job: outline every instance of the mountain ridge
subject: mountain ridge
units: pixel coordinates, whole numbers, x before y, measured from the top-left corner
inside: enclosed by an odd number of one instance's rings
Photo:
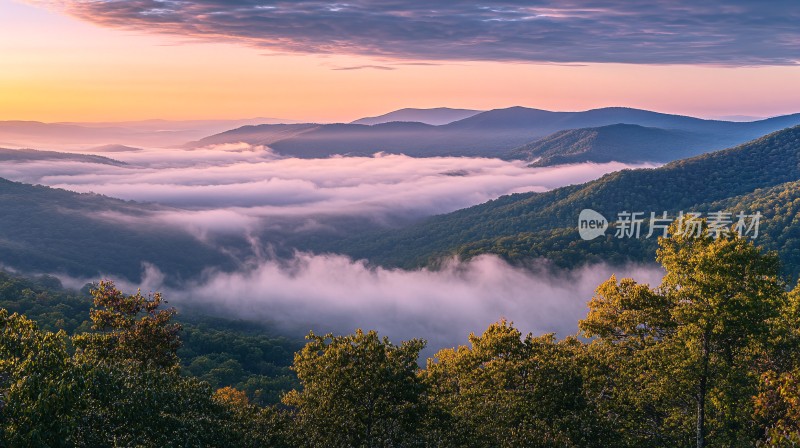
[[[531,161],[531,166],[538,167],[572,163],[592,162],[599,163],[612,162],[632,163],[655,162],[662,163],[693,156],[705,152],[716,145],[712,136],[689,131],[674,130],[619,123],[600,127],[573,129],[559,131],[510,151],[505,157]]]
[[[396,110],[377,116],[360,118],[349,123],[350,124],[357,124],[372,125],[396,121],[407,122],[418,122],[431,125],[443,125],[472,116],[481,112],[480,110],[438,107],[436,108],[404,108]]]
[[[127,163],[118,160],[103,156],[87,154],[59,152],[55,151],[38,150],[29,148],[19,149],[0,148],[0,161],[9,162],[23,162],[49,160],[72,161],[87,163],[95,163],[108,165],[121,166],[127,165]]]
[[[312,158],[339,155],[368,156],[378,152],[404,154],[415,157],[457,156],[513,158],[513,152],[519,148],[565,130],[628,124],[697,134],[687,142],[693,151],[723,149],[790,126],[800,124],[800,113],[750,122],[732,122],[697,118],[622,107],[601,108],[578,112],[554,112],[517,106],[509,108],[486,111],[458,121],[438,126],[397,122],[372,125],[346,123],[330,124],[268,125],[248,126],[213,135],[192,143],[188,147],[206,146],[210,144],[239,143],[266,145],[279,154],[291,157]],[[676,157],[654,160],[642,160],[664,162],[695,153],[675,151]],[[288,129],[280,126],[296,126]]]
[[[6,212],[0,215],[0,260],[4,266],[31,273],[61,274],[78,278],[96,278],[110,274],[120,275],[132,281],[140,281],[146,264],[153,264],[168,274],[167,282],[172,283],[198,275],[206,268],[233,269],[237,262],[229,251],[220,251],[200,241],[185,231],[146,220],[153,212],[175,210],[165,206],[127,201],[90,193],[77,193],[61,189],[15,182],[0,177],[0,206]]]
[[[798,181],[800,177],[800,125],[731,148],[672,162],[658,168],[617,171],[585,184],[566,186],[542,193],[517,193],[447,214],[434,216],[404,228],[367,233],[306,249],[324,252],[341,252],[357,259],[368,259],[376,264],[408,268],[435,265],[443,258],[455,256],[467,258],[486,253],[498,254],[514,262],[544,257],[561,266],[574,266],[582,263],[644,261],[652,259],[656,240],[613,239],[613,229],[602,239],[582,241],[577,233],[577,221],[580,210],[587,208],[595,210],[613,221],[619,212],[630,211],[647,213],[667,211],[674,217],[680,211],[713,212],[712,206],[728,204],[747,205],[735,199],[742,197],[758,198],[763,192]],[[794,274],[800,273],[800,237],[784,240],[772,234],[766,241],[766,248],[778,250]],[[763,213],[766,229],[777,216],[773,206],[761,203],[745,211]],[[800,196],[783,195],[781,206],[800,205]],[[773,233],[793,231],[772,226]],[[800,188],[790,190],[800,194]]]

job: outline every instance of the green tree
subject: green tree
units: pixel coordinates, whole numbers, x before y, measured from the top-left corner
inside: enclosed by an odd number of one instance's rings
[[[303,389],[290,391],[282,401],[294,409],[302,445],[316,447],[397,447],[414,445],[419,439],[417,428],[423,414],[423,386],[418,376],[417,357],[426,342],[416,339],[394,345],[386,338],[380,338],[376,332],[356,330],[355,334],[344,336],[317,336],[312,332],[306,337],[309,341],[303,349],[295,355],[294,367]]]
[[[53,333],[40,331],[35,323],[17,314],[8,315],[8,311],[0,308],[0,446],[70,446],[70,437],[80,421],[73,411],[82,398],[79,389],[79,377],[73,367],[67,351],[68,338],[64,332]]]
[[[100,333],[89,333],[77,336],[74,340],[76,346],[88,354],[102,358],[111,357],[126,359],[133,359],[162,368],[177,367],[179,359],[176,352],[180,346],[179,334],[181,325],[172,321],[176,313],[175,308],[159,309],[164,300],[159,292],[144,297],[139,290],[135,295],[126,295],[119,291],[111,281],[102,281],[91,291],[95,307],[90,312],[92,323],[92,329]]]
[[[789,294],[788,299],[779,316],[771,322],[772,338],[767,360],[768,370],[761,375],[759,394],[755,397],[756,415],[763,430],[762,441],[766,446],[791,447],[800,445],[800,282]]]
[[[504,320],[493,324],[480,336],[471,334],[469,338],[471,346],[440,350],[429,363],[424,375],[430,386],[432,398],[436,405],[447,410],[454,418],[451,429],[455,446],[494,447],[535,447],[604,446],[606,438],[599,437],[603,432],[592,402],[584,388],[582,343],[572,338],[557,342],[552,334],[534,338],[530,333],[525,337],[509,323]]]
[[[235,431],[236,441],[235,446],[256,447],[285,448],[297,446],[292,442],[295,437],[293,423],[291,416],[288,412],[270,406],[262,407],[251,404],[245,393],[231,387],[225,387],[217,390],[213,396],[215,402],[223,406],[227,411],[229,420]]]
[[[119,446],[156,447],[185,446],[285,446],[290,424],[286,415],[271,408],[259,408],[245,403],[215,398],[210,384],[181,375],[174,356],[177,338],[175,327],[170,321],[172,314],[158,311],[159,300],[147,299],[139,295],[125,296],[108,283],[103,283],[102,289],[95,291],[97,306],[103,306],[92,314],[96,327],[105,333],[69,337],[62,331],[55,333],[40,330],[35,323],[22,316],[0,309],[0,446],[19,447],[37,446],[92,447]],[[70,350],[70,342],[81,349]]]
[[[760,374],[763,370],[764,354],[771,337],[771,324],[787,301],[777,256],[771,253],[763,254],[752,242],[733,233],[717,238],[709,233],[706,223],[702,222],[702,233],[696,237],[679,231],[682,222],[675,222],[670,229],[672,237],[659,239],[658,259],[667,273],[656,291],[625,278],[618,284],[614,278],[600,287],[596,296],[590,303],[590,314],[579,325],[586,336],[597,337],[598,344],[611,344],[621,349],[613,352],[620,355],[628,352],[628,366],[637,366],[639,377],[634,384],[641,385],[646,404],[663,406],[650,412],[660,427],[669,426],[679,433],[687,429],[686,421],[681,421],[680,414],[694,414],[694,444],[699,448],[709,445],[722,446],[749,445],[759,431],[753,417],[752,397],[757,394]],[[688,392],[695,404],[691,412],[681,396]],[[675,440],[687,442],[679,436]]]
[[[81,447],[116,446],[158,447],[179,446],[236,446],[239,439],[239,428],[233,425],[233,415],[229,408],[213,399],[213,389],[207,384],[196,379],[183,377],[174,369],[160,369],[129,359],[97,360],[78,356],[76,368],[79,380],[76,385],[80,393],[80,403],[70,412],[80,421],[71,437],[71,445]]]

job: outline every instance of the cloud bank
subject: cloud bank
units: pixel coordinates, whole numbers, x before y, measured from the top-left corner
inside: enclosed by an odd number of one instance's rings
[[[196,235],[214,229],[230,232],[233,228],[253,229],[261,219],[361,215],[382,223],[399,216],[409,219],[457,210],[515,192],[542,191],[569,184],[586,182],[609,172],[631,167],[622,163],[585,164],[529,169],[523,162],[484,158],[448,157],[416,158],[399,155],[377,155],[373,157],[334,157],[323,159],[278,158],[268,149],[243,145],[226,145],[199,150],[149,150],[112,154],[114,158],[127,163],[121,166],[50,160],[0,164],[0,177],[28,183],[39,184],[81,192],[94,192],[122,199],[162,203],[175,209],[156,213],[164,223],[191,228]]]
[[[584,318],[587,311],[586,304],[597,286],[615,273],[620,277],[632,277],[641,282],[657,285],[664,273],[659,267],[633,265],[613,267],[602,264],[587,266],[570,271],[553,272],[545,267],[526,269],[511,266],[495,256],[481,256],[466,262],[452,261],[437,272],[425,269],[412,271],[368,267],[364,261],[354,261],[341,255],[315,255],[299,253],[289,261],[263,261],[249,269],[233,273],[213,273],[200,280],[176,289],[164,289],[162,276],[152,267],[141,285],[120,284],[129,290],[140,286],[145,291],[160,290],[174,306],[210,310],[219,315],[269,323],[290,331],[310,329],[318,333],[350,333],[356,328],[375,329],[396,341],[422,336],[429,341],[429,354],[436,349],[466,343],[466,336],[471,332],[481,333],[490,323],[504,317],[513,321],[522,331],[537,334],[554,332],[562,337],[576,332],[578,320]]]
[[[333,254],[290,253],[275,257],[260,239],[281,224],[303,239],[327,226],[345,226],[344,232],[354,231],[347,222],[325,217],[368,217],[387,224],[395,218],[446,212],[479,203],[511,192],[542,191],[566,184],[583,182],[627,166],[618,163],[529,168],[523,163],[483,158],[448,157],[416,158],[399,155],[313,159],[279,158],[266,148],[243,145],[229,145],[198,150],[147,150],[113,153],[113,157],[127,163],[120,166],[82,162],[43,160],[0,164],[0,177],[129,199],[169,204],[173,207],[153,207],[152,213],[134,216],[99,210],[97,216],[133,225],[158,223],[182,228],[202,240],[231,251],[229,235],[243,237],[252,247],[236,272],[210,271],[177,287],[153,266],[147,267],[142,284],[118,283],[128,290],[162,291],[172,303],[182,308],[279,325],[287,331],[351,332],[357,327],[376,329],[396,340],[420,337],[430,340],[430,350],[465,342],[468,332],[480,332],[502,316],[514,321],[523,330],[535,333],[556,332],[563,336],[574,332],[595,287],[615,272],[656,283],[662,273],[656,268],[628,266],[617,269],[602,265],[555,273],[543,266],[524,269],[510,265],[495,256],[482,256],[465,262],[451,261],[438,270],[402,270],[370,266],[367,262]]]
[[[483,3],[437,0],[323,2],[312,0],[30,0],[34,3],[55,6],[76,17],[104,26],[220,41],[232,41],[280,52],[331,54],[352,54],[413,60],[474,60],[570,63],[579,62],[605,62],[647,64],[718,64],[735,66],[758,65],[793,65],[798,63],[800,44],[800,5],[794,0],[778,0],[769,2],[716,0],[701,2],[685,0],[656,0],[648,2],[634,2],[622,0],[575,0],[495,1]]]

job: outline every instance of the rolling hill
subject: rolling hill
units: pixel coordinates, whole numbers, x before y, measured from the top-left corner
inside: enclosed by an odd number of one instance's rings
[[[293,248],[321,253],[341,253],[376,264],[409,268],[435,265],[444,257],[456,255],[466,258],[486,253],[498,254],[513,262],[526,263],[535,258],[546,258],[558,266],[569,267],[595,261],[618,263],[629,261],[652,261],[656,239],[615,239],[613,226],[604,238],[582,241],[576,229],[578,214],[587,207],[597,211],[613,222],[619,212],[629,211],[662,213],[727,211],[763,214],[758,243],[779,251],[791,273],[800,273],[800,126],[772,133],[737,147],[676,161],[656,169],[622,170],[585,184],[568,186],[543,193],[524,193],[505,196],[483,204],[387,230],[364,224],[355,218],[336,224],[336,232],[288,235],[268,229],[259,238],[276,245],[276,254],[291,256]],[[148,218],[165,207],[0,180],[0,204],[5,212],[0,218],[0,261],[5,266],[28,272],[62,273],[91,279],[108,272],[134,279],[141,279],[143,263],[153,263],[173,281],[197,277],[205,268],[232,269],[253,254],[248,242],[234,235],[210,242],[199,240],[187,232]]]
[[[371,125],[357,124],[319,124],[247,126],[211,136],[187,145],[192,147],[241,142],[257,145],[267,145],[282,155],[309,158],[337,155],[370,155],[378,152],[399,153],[417,157],[448,156],[519,157],[523,152],[520,147],[535,146],[540,139],[553,140],[551,134],[566,130],[601,127],[618,124],[627,124],[659,129],[664,132],[651,131],[651,136],[659,141],[637,152],[636,140],[645,138],[642,131],[631,128],[615,128],[614,132],[604,131],[602,153],[612,146],[627,146],[626,155],[640,161],[670,161],[703,150],[723,149],[784,128],[800,124],[800,114],[790,115],[752,122],[731,122],[701,119],[635,109],[614,107],[578,112],[556,112],[518,107],[483,112],[452,123],[436,126],[420,123],[394,122]],[[570,162],[585,161],[578,154],[582,153],[591,160],[595,151],[585,151],[565,145],[562,140],[562,151]],[[559,151],[550,151],[552,157]],[[625,130],[635,133],[628,136]],[[665,145],[669,150],[661,150]]]
[[[270,145],[278,141],[289,139],[299,134],[319,128],[324,125],[312,124],[266,124],[262,125],[247,125],[197,140],[184,145],[189,148],[196,148],[217,145],[243,142],[253,145]]]
[[[159,147],[180,145],[188,141],[243,125],[284,123],[288,121],[268,118],[257,118],[237,120],[186,120],[182,121],[162,120],[152,120],[117,122],[75,122],[47,123],[35,121],[0,121],[0,145],[19,147],[49,147],[58,149],[67,146],[72,147],[115,144]]]
[[[86,163],[94,163],[119,166],[126,165],[126,163],[103,156],[93,155],[69,153],[28,149],[12,149],[0,148],[0,161],[7,162],[23,162],[50,160],[67,161],[72,161]]]
[[[700,154],[719,144],[712,135],[687,131],[656,128],[625,124],[617,124],[593,128],[584,128],[561,131],[510,151],[507,158],[533,161],[532,166],[548,166],[571,163],[590,162],[606,162],[615,161],[627,163],[650,162],[667,162]]]
[[[94,194],[82,194],[41,186],[36,186],[0,179],[0,206],[4,212],[0,216],[0,264],[19,271],[70,275],[75,277],[96,279],[105,274],[117,274],[132,280],[139,280],[143,272],[143,263],[153,264],[166,274],[170,282],[198,275],[205,267],[232,268],[237,264],[229,249],[235,249],[237,242],[233,241],[224,252],[204,243],[182,230],[147,220],[153,212],[167,209],[161,206],[124,201]]]
[[[88,152],[103,153],[115,153],[136,152],[140,152],[144,150],[141,148],[133,147],[124,145],[112,144],[104,145],[87,149]]]
[[[480,110],[460,109],[456,109],[441,107],[428,109],[406,108],[373,117],[366,117],[350,122],[354,124],[372,125],[393,122],[417,122],[432,125],[442,125],[447,124],[473,116],[481,112]]]
[[[77,193],[61,189],[15,182],[0,178],[0,263],[0,267],[29,275],[44,274],[65,275],[80,279],[96,280],[109,274],[137,282],[142,280],[147,265],[153,266],[163,273],[167,284],[177,285],[186,280],[196,280],[208,269],[226,272],[240,268],[258,257],[257,252],[268,251],[280,257],[292,257],[294,248],[302,243],[322,242],[354,233],[365,233],[381,227],[378,223],[356,216],[273,217],[263,229],[251,229],[254,235],[232,232],[196,232],[191,225],[183,226],[157,218],[160,213],[167,213],[173,218],[189,211],[157,204],[120,200],[96,194]],[[324,220],[325,225],[318,229],[302,230],[308,220]],[[256,248],[251,236],[257,236],[261,244]]]
[[[516,194],[448,214],[433,217],[403,229],[361,234],[315,247],[317,251],[346,253],[356,258],[366,258],[375,263],[392,266],[411,267],[435,264],[442,257],[457,255],[466,258],[485,253],[495,253],[517,263],[544,256],[559,266],[574,266],[593,261],[619,262],[632,261],[653,261],[656,239],[615,239],[613,229],[603,238],[587,241],[580,239],[577,230],[577,219],[581,210],[588,208],[598,211],[613,223],[619,212],[628,211],[660,213],[667,210],[673,218],[680,212],[742,211],[749,214],[759,212],[763,215],[758,243],[779,251],[790,273],[800,273],[800,231],[797,226],[800,209],[800,126],[771,134],[736,147],[670,163],[657,169],[622,170],[585,184],[569,186],[542,193]]]

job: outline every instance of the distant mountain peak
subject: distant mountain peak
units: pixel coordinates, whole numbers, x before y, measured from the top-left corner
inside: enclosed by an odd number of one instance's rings
[[[124,162],[106,157],[102,156],[88,154],[72,153],[39,150],[27,148],[23,149],[14,149],[0,148],[0,161],[19,162],[39,161],[40,160],[53,160],[70,161],[120,166],[127,165]]]
[[[395,121],[408,122],[417,122],[436,126],[451,123],[480,113],[482,111],[467,109],[459,109],[443,107],[435,108],[405,108],[397,110],[378,116],[361,118],[350,123],[355,124],[372,125],[386,123]]]
[[[111,152],[138,152],[143,151],[143,149],[119,144],[108,144],[100,146],[91,148],[86,151],[91,152],[98,152],[102,153]]]
[[[585,154],[591,161],[664,162],[738,144],[773,131],[800,124],[800,115],[779,117],[752,123],[740,123],[709,120],[624,107],[609,107],[579,112],[556,112],[519,106],[482,112],[467,111],[471,116],[446,124],[427,124],[418,114],[450,113],[456,110],[446,108],[424,109],[404,108],[373,120],[363,119],[352,123],[248,126],[207,137],[188,146],[195,147],[214,144],[243,142],[255,145],[267,145],[278,154],[304,158],[327,157],[334,155],[367,156],[379,152],[408,155],[414,157],[455,156],[506,157],[513,150],[549,137],[560,131],[595,128],[602,128],[597,139],[580,141],[587,151],[569,148],[569,160],[562,163],[577,163]],[[562,159],[553,157],[549,164]]]

